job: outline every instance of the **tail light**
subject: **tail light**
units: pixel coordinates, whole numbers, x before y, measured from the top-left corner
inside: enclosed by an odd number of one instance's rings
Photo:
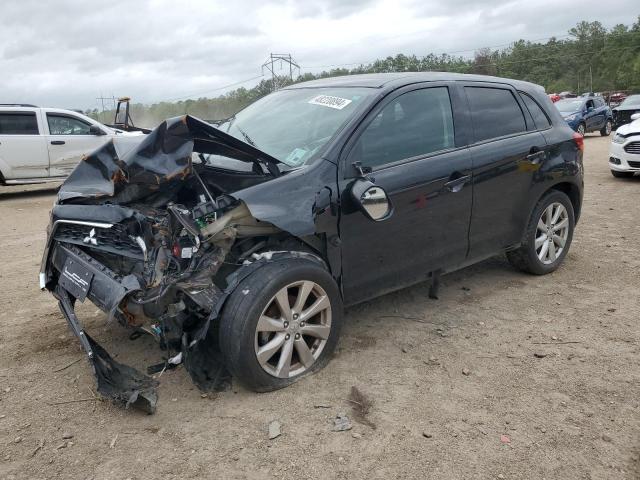
[[[573,134],[573,139],[576,144],[576,145],[580,151],[584,152],[584,137],[575,131]]]

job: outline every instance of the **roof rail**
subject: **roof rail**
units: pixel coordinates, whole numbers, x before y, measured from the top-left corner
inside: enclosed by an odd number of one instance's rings
[[[3,104],[5,103],[0,103],[0,107],[8,106],[9,107],[24,107],[39,108],[35,105],[29,104],[11,103]]]

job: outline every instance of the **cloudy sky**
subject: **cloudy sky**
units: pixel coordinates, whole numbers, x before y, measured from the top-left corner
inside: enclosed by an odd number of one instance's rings
[[[359,63],[398,53],[422,55],[429,53],[458,52],[468,56],[478,47],[503,45],[520,38],[533,40],[563,35],[580,20],[598,20],[608,27],[621,23],[631,24],[640,12],[636,0],[597,1],[519,0],[202,0],[179,2],[172,0],[112,0],[101,2],[82,0],[58,0],[54,3],[35,0],[1,0],[0,8],[0,103],[25,102],[46,106],[83,109],[97,107],[97,96],[126,95],[145,103],[168,99],[217,95],[225,91],[224,86],[246,80],[242,85],[252,87],[259,79],[247,80],[262,74],[261,65],[271,52],[291,53],[305,71],[319,71],[325,66]]]

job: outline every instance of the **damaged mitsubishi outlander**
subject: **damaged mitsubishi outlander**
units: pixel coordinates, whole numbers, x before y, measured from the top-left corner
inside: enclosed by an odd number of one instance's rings
[[[163,122],[137,147],[121,157],[111,142],[84,158],[62,186],[52,212],[40,276],[41,287],[51,291],[89,358],[101,395],[153,412],[157,401],[157,380],[115,360],[85,331],[75,312],[75,302],[89,300],[125,327],[154,336],[167,355],[162,369],[182,363],[199,389],[224,390],[232,377],[258,392],[282,388],[325,365],[337,344],[345,307],[418,282],[431,280],[433,295],[440,275],[504,252],[516,268],[537,275],[554,271],[566,257],[580,212],[583,188],[582,137],[571,130],[539,86],[501,78],[441,73],[400,73],[340,77],[297,84],[271,94],[215,126],[186,115]]]

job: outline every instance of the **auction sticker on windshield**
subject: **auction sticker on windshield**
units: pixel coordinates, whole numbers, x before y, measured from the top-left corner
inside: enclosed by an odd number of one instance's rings
[[[318,95],[309,101],[308,103],[311,104],[324,106],[340,110],[344,108],[349,105],[352,101],[351,100],[333,96],[325,95]]]

